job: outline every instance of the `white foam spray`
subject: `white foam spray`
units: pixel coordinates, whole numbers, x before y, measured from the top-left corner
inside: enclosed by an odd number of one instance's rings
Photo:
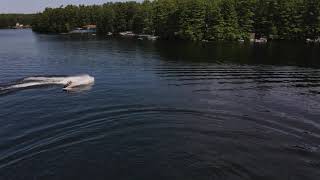
[[[28,77],[23,79],[23,80],[16,83],[15,84],[0,88],[1,91],[16,90],[20,89],[36,87],[36,86],[55,85],[60,85],[64,86],[63,90],[72,90],[79,87],[84,86],[89,86],[94,84],[94,77],[93,77],[89,75],[86,74],[82,75],[73,76],[57,77]]]

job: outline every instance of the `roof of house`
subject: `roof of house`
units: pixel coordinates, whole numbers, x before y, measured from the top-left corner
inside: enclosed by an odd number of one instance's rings
[[[96,25],[86,25],[84,26],[83,27],[83,28],[87,28],[92,29],[96,28]]]

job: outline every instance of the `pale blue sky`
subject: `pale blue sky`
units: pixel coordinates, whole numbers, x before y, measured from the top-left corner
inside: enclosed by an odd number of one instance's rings
[[[104,3],[114,1],[112,2],[119,1],[127,1],[125,0],[0,0],[0,14],[3,13],[33,13],[38,12],[44,10],[45,7],[57,7],[61,5],[76,4],[74,5],[83,4],[102,4]]]

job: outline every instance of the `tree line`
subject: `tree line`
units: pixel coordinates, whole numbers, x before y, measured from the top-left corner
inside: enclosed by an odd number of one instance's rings
[[[163,39],[178,39],[198,41],[201,40],[227,40],[248,39],[251,32],[259,36],[270,37],[275,39],[296,40],[311,38],[316,38],[320,36],[320,0],[157,0],[149,1],[147,0],[142,2],[126,2],[108,3],[101,5],[81,5],[79,6],[69,5],[65,7],[53,8],[46,8],[43,12],[36,14],[32,24],[33,30],[40,33],[63,33],[68,32],[76,27],[80,27],[89,24],[97,24],[97,33],[101,34],[105,34],[109,32],[118,33],[124,31],[130,31],[141,34],[150,34],[159,36]]]
[[[0,29],[13,27],[14,26],[18,23],[26,25],[31,25],[33,21],[33,14],[0,14]]]

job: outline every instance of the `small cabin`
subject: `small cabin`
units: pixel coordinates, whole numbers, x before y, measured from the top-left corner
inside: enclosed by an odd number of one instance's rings
[[[17,22],[14,28],[17,29],[21,29],[25,26],[24,25]]]

